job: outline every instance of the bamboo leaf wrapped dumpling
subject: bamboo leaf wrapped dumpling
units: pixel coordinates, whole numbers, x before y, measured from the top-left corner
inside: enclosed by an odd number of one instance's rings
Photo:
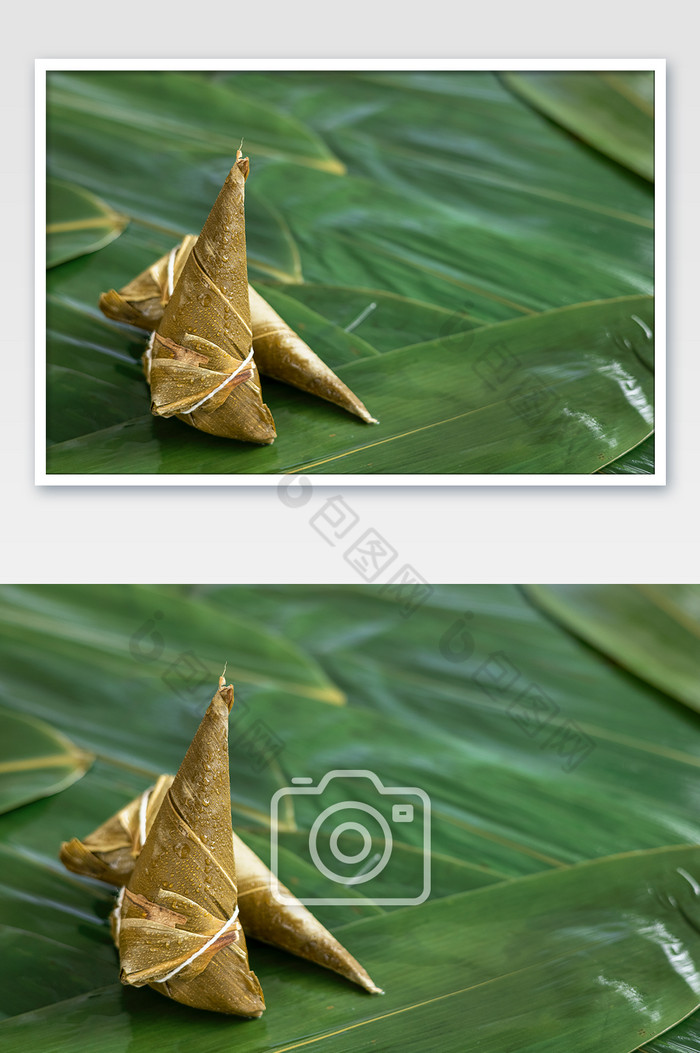
[[[238,894],[239,917],[246,935],[280,948],[336,972],[372,993],[381,993],[363,967],[290,891],[276,882],[270,870],[234,831],[233,838]],[[161,775],[154,787],[132,801],[81,843],[75,838],[61,846],[60,859],[72,872],[97,877],[116,886],[128,883],[142,844],[146,839],[160,803],[173,781],[172,775]]]
[[[254,287],[249,285],[248,290],[252,344],[256,364],[260,372],[339,406],[368,423],[377,423],[363,403],[280,316]],[[99,305],[104,314],[118,321],[129,323],[149,331],[158,329],[163,315],[186,264],[198,241],[194,235],[186,235],[180,244],[157,260],[118,291],[112,289],[100,296]],[[152,356],[147,355],[145,360],[147,374]]]
[[[262,400],[259,378],[253,355],[247,276],[244,211],[244,187],[249,161],[240,152],[225,181],[194,248],[183,262],[182,269],[144,355],[144,368],[151,390],[153,414],[165,417],[175,416],[196,428],[212,434],[264,444],[272,443],[276,435],[272,414]]]
[[[259,1017],[265,1008],[261,987],[249,965],[244,931],[240,920],[232,835],[228,757],[228,715],[233,702],[233,688],[224,684],[223,678],[177,773],[160,806],[114,912],[113,933],[119,949],[122,983],[134,986],[148,984],[162,994],[190,1006],[249,1017]]]

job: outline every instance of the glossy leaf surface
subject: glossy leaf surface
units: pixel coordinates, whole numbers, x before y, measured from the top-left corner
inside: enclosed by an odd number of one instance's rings
[[[601,474],[650,474],[654,473],[655,457],[655,436],[651,435],[637,446],[604,468],[600,470]]]

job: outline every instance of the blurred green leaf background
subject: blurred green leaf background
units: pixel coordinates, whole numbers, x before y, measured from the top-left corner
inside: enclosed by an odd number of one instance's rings
[[[256,71],[220,73],[51,71],[48,75],[48,171],[64,192],[49,199],[51,251],[48,281],[48,472],[57,474],[402,473],[648,473],[653,470],[653,72],[561,73]],[[277,422],[278,440],[270,447],[256,448],[195,432],[178,422],[152,419],[140,363],[144,334],[104,319],[96,308],[100,292],[121,286],[189,232],[198,234],[242,139],[252,164],[246,190],[246,223],[250,280],[307,342],[357,393],[381,422],[371,428],[318,399],[266,379],[262,390]]]
[[[361,1048],[427,1049],[464,1050],[465,1028],[475,1049],[549,1053],[550,1049],[700,1053],[700,1022],[692,1014],[700,1002],[698,767],[700,763],[700,716],[685,686],[699,671],[700,589],[696,586],[436,586],[429,592],[383,586],[4,586],[0,591],[0,726],[4,740],[14,721],[13,756],[46,756],[35,740],[37,726],[70,743],[77,781],[65,788],[40,782],[0,818],[0,1013],[1,1048],[119,1053],[178,1048],[204,1053],[228,1043],[244,1051],[277,1051],[317,1044],[333,1052]],[[346,905],[313,908],[387,991],[373,999],[332,974],[251,941],[250,954],[269,1006],[261,1021],[243,1022],[189,1010],[147,990],[123,990],[107,924],[114,891],[64,871],[56,857],[61,840],[86,834],[182,758],[225,662],[237,696],[231,720],[231,773],[234,826],[258,853],[269,859],[269,803],[274,792],[301,774],[318,781],[332,769],[369,769],[387,786],[416,786],[432,801],[432,891],[422,906],[377,906],[370,895],[408,895],[422,847],[422,831],[412,827],[396,838],[390,867],[371,892],[358,887]],[[317,811],[306,797],[285,813],[279,837],[286,877],[301,895],[328,895],[327,885],[308,859],[308,831]],[[18,771],[0,765],[0,791],[5,801]],[[600,640],[585,627],[601,619],[607,612]],[[655,640],[646,661],[636,643]],[[359,800],[376,801],[366,788],[358,788]]]

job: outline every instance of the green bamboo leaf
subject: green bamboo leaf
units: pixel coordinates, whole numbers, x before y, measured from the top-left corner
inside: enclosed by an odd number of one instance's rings
[[[10,844],[2,844],[0,849],[0,948],[4,962],[13,966],[2,971],[3,986],[10,983],[13,989],[11,998],[0,997],[0,1019],[72,997],[78,987],[84,991],[114,981],[114,951],[105,921],[115,899],[107,888],[89,887],[62,868],[56,859],[45,861],[34,853]],[[10,971],[22,977],[22,983],[12,983]]]
[[[286,640],[239,612],[230,611],[224,619],[193,599],[186,600],[164,588],[123,586],[110,590],[109,611],[105,611],[103,597],[91,587],[75,585],[56,592],[49,586],[0,587],[0,621],[6,641],[15,641],[4,665],[3,681],[11,697],[18,698],[32,653],[40,653],[56,678],[36,679],[34,694],[25,703],[37,716],[49,718],[53,710],[52,693],[60,685],[66,690],[55,723],[80,740],[85,738],[82,715],[85,700],[72,699],[69,684],[77,679],[76,669],[80,669],[83,684],[108,672],[115,680],[115,690],[105,687],[114,704],[106,705],[99,741],[102,749],[119,740],[124,704],[117,681],[127,679],[134,693],[128,703],[141,727],[136,743],[155,719],[153,706],[142,709],[145,698],[150,697],[165,721],[174,699],[189,701],[204,698],[228,662],[228,677],[241,685],[277,690],[314,699],[314,705],[342,706],[346,698],[315,661]],[[163,761],[165,771],[172,758]]]
[[[279,439],[270,447],[252,448],[196,432],[173,421],[153,420],[134,394],[132,419],[112,426],[92,412],[87,395],[92,380],[85,378],[86,426],[82,437],[55,444],[49,451],[48,470],[52,473],[330,473],[593,473],[647,438],[652,430],[653,375],[646,364],[652,333],[653,305],[647,296],[587,304],[453,335],[340,367],[339,376],[370,405],[381,423],[371,428],[308,396],[267,382],[266,395],[277,422]],[[62,403],[52,400],[49,413],[61,420]],[[117,366],[111,359],[104,368],[115,373]]]
[[[128,217],[114,211],[96,196],[75,185],[56,179],[47,179],[47,235],[46,256],[47,266],[52,267],[69,260],[100,249],[118,237],[128,222]]]
[[[280,292],[301,302],[352,336],[368,342],[378,351],[386,351],[476,328],[480,325],[479,321],[459,311],[452,311],[376,289],[328,286],[308,283],[280,286]],[[318,351],[333,368],[352,358],[333,359],[324,346],[319,344]],[[274,288],[267,286],[266,298],[274,296]]]
[[[79,136],[82,129],[96,130],[101,150],[117,151],[105,141],[107,137],[134,134],[153,149],[175,153],[231,156],[243,137],[247,152],[340,174],[345,170],[318,136],[301,123],[252,98],[224,88],[198,73],[134,71],[128,72],[101,71],[63,72],[54,71],[47,74],[47,95],[50,114],[61,115],[51,128],[51,145],[61,154],[72,136]]]
[[[47,342],[51,349],[51,358],[47,365],[48,385],[51,395],[47,402],[47,442],[51,444],[72,438],[90,428],[85,405],[79,395],[89,387],[92,406],[89,415],[95,419],[100,416],[105,424],[119,423],[133,414],[135,406],[140,405],[144,394],[143,377],[137,364],[138,357],[142,352],[143,340],[140,336],[126,342],[120,326],[106,324],[101,318],[86,313],[67,301],[56,301],[50,297],[47,303]]]
[[[434,194],[417,193],[403,181],[378,181],[355,174],[333,180],[309,169],[292,186],[282,166],[269,166],[259,173],[257,187],[285,216],[298,248],[305,281],[377,288],[467,314],[483,325],[576,302],[653,291],[651,259],[651,218],[572,199],[545,194],[544,204],[536,200],[540,190],[518,185],[506,188],[514,200],[503,202],[504,190],[489,178],[489,193],[503,205],[510,222],[471,212],[464,202],[481,191],[464,175],[458,184],[464,197],[453,203],[435,197],[435,187],[443,188],[450,178],[436,161],[426,164]],[[418,157],[401,158],[404,170],[414,171],[423,161]],[[540,213],[542,226],[553,229],[549,236],[533,226],[531,210]],[[601,231],[598,246],[589,244],[583,229]],[[634,256],[617,259],[623,243]],[[608,244],[610,256],[601,254],[601,244]]]
[[[74,746],[72,742],[43,721],[18,715],[0,708],[0,813],[9,811],[34,800],[58,793],[83,776],[93,759],[90,754]]]
[[[251,275],[262,274],[266,280],[301,281],[302,277],[300,257],[296,244],[283,215],[258,192],[254,189],[246,197],[246,233],[251,242],[248,254],[248,265],[251,270]],[[202,223],[206,217],[206,212],[202,211]],[[177,244],[179,238],[172,243]]]
[[[578,301],[651,290],[648,254],[652,193],[563,133],[506,89],[495,74],[474,72],[323,74],[302,71],[274,76],[250,73],[225,78],[237,90],[251,91],[317,130],[347,165],[349,177],[330,182],[309,171],[292,185],[279,168],[267,167],[260,178],[267,195],[285,208],[299,244],[306,281],[380,288],[471,314],[487,322],[522,314],[522,307],[539,310]]]
[[[316,656],[350,699],[343,718],[351,721],[355,703],[391,721],[395,729],[388,734],[380,723],[371,725],[376,751],[367,749],[368,733],[337,724],[337,710],[323,722],[292,713],[281,725],[274,697],[256,699],[263,720],[279,727],[289,771],[314,770],[314,756],[325,756],[328,737],[343,733],[342,767],[389,766],[396,783],[424,785],[434,798],[448,796],[434,827],[434,851],[484,865],[504,877],[579,859],[586,843],[599,855],[700,837],[693,796],[700,756],[696,715],[680,707],[661,705],[656,691],[608,663],[548,619],[512,589],[504,587],[436,588],[428,601],[407,618],[402,616],[402,597],[360,586],[295,590],[293,604],[287,587],[211,589],[209,601],[225,613],[241,603],[254,604],[266,621]],[[437,786],[427,773],[434,748],[446,777]],[[452,772],[461,789],[452,791],[448,772]],[[665,805],[672,785],[674,804]],[[417,734],[431,740],[421,748]]]
[[[648,180],[654,180],[654,73],[641,71],[610,71],[592,72],[528,71],[504,73],[502,77],[508,86],[539,110],[595,148]]]
[[[464,1019],[483,1053],[499,1053],[510,1047],[544,1053],[556,1042],[577,1053],[590,1052],[604,1031],[606,1053],[627,1053],[667,1029],[696,1008],[700,997],[700,911],[697,892],[700,875],[700,849],[687,847],[613,857],[440,900],[341,927],[342,939],[385,985],[385,997],[371,999],[308,964],[286,961],[283,954],[258,952],[252,959],[266,993],[268,1007],[261,1021],[250,1024],[208,1016],[169,1003],[148,990],[125,992],[115,985],[0,1023],[3,1048],[13,1052],[36,1047],[51,1053],[72,1050],[79,1031],[83,1050],[110,1053],[168,1048],[176,1041],[194,1052],[210,1049],[234,1033],[237,1050],[283,1052],[305,1046],[341,1051],[373,1043],[380,1048],[425,1049],[425,1036],[439,1033],[442,1050],[464,1050]]]
[[[653,474],[655,467],[655,436],[650,436],[627,453],[600,470],[600,474]]]
[[[643,1053],[700,1053],[700,1014],[695,1013],[676,1027],[654,1040],[645,1044]]]
[[[584,585],[528,586],[528,594],[545,610],[582,638],[643,679],[688,705],[700,710],[700,585],[630,585],[608,586]]]

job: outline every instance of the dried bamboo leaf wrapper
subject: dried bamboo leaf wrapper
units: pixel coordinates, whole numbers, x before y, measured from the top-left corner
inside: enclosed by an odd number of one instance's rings
[[[245,932],[248,936],[278,947],[338,973],[371,993],[383,993],[360,964],[293,894],[283,885],[277,882],[268,867],[234,832],[234,848],[237,866],[240,915]]]
[[[106,316],[118,321],[133,325],[150,332],[157,329],[173,290],[180,277],[186,261],[197,239],[195,235],[187,234],[180,243],[138,275],[118,291],[113,289],[101,294],[98,305]]]
[[[159,776],[156,785],[129,803],[82,841],[75,838],[61,845],[59,857],[64,866],[73,872],[94,878],[118,886],[126,884],[164,797],[172,782],[173,776]]]
[[[265,1008],[261,989],[255,974],[249,968],[245,938],[238,912],[237,891],[231,820],[228,756],[228,716],[233,700],[233,689],[224,685],[223,680],[160,807],[115,913],[115,933],[119,948],[122,982],[136,986],[146,983],[175,1000],[194,1007],[251,1017],[259,1016]]]
[[[192,900],[164,890],[158,904],[148,901],[145,897],[131,893],[127,887],[124,891],[126,902],[134,905],[137,917],[121,917],[121,910],[124,900],[120,899],[119,910],[114,912],[112,927],[114,942],[126,958],[129,953],[135,963],[143,962],[143,968],[132,968],[129,977],[129,985],[134,986],[161,982],[164,975],[177,969],[181,980],[191,980],[205,970],[221,947],[238,940],[238,930],[232,929],[222,933],[221,921]],[[202,952],[203,941],[208,943],[213,937],[218,937]],[[183,967],[183,961],[192,958],[191,962]],[[142,953],[146,943],[147,951]]]
[[[377,423],[361,401],[286,323],[251,285],[249,295],[254,348],[259,368],[264,374],[338,405],[368,423]]]

